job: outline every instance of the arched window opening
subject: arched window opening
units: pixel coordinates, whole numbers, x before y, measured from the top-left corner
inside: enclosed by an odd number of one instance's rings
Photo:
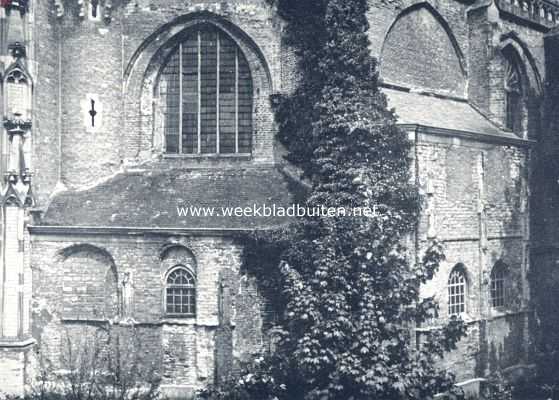
[[[196,296],[195,279],[193,275],[188,269],[183,266],[177,266],[168,274],[166,282],[166,314],[174,316],[194,316],[196,312]]]
[[[179,44],[162,70],[159,82],[159,93],[163,117],[166,154],[251,154],[252,140],[252,118],[253,86],[249,65],[238,45],[222,31],[211,25],[204,25],[189,33]]]
[[[505,122],[506,128],[518,134],[522,132],[522,96],[523,92],[522,87],[522,76],[518,61],[515,56],[511,54],[506,57],[505,62],[504,88],[505,92]]]
[[[466,300],[467,282],[464,267],[459,263],[452,271],[449,277],[448,284],[448,309],[449,315],[457,315],[466,312]]]
[[[506,303],[506,291],[507,271],[506,266],[502,263],[498,262],[493,268],[491,274],[491,295],[492,307],[497,308],[504,307]]]

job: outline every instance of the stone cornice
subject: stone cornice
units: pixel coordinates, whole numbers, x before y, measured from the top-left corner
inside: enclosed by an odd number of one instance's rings
[[[559,23],[559,5],[552,1],[548,0],[494,0],[497,7],[501,12],[529,23],[545,28],[546,30],[558,25]]]
[[[148,234],[175,236],[179,235],[198,236],[225,236],[229,237],[257,231],[257,229],[219,228],[169,228],[147,227],[122,227],[100,226],[59,226],[37,225],[31,225],[27,227],[32,234],[45,235],[115,235],[142,236]],[[267,229],[258,229],[259,232]]]
[[[480,142],[508,145],[519,147],[532,147],[536,142],[532,140],[507,136],[503,136],[492,134],[488,134],[465,131],[442,128],[428,126],[416,124],[398,124],[398,126],[406,130],[414,130],[420,133],[429,134],[444,137],[453,137]]]
[[[35,344],[36,343],[35,339],[31,338],[23,339],[19,338],[11,339],[4,338],[0,338],[0,349],[3,348],[7,348],[24,349]]]
[[[97,4],[102,7],[102,17],[107,23],[111,21],[112,17],[113,8],[114,8],[113,0],[96,0],[99,2]],[[78,6],[77,9],[78,11],[77,16],[81,19],[85,19],[87,14],[87,0],[74,0]],[[58,18],[62,18],[65,14],[65,9],[64,5],[63,0],[53,0],[54,9]]]

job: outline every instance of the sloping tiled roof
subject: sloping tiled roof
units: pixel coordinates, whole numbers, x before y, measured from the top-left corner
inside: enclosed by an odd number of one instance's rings
[[[465,101],[461,101],[392,89],[382,89],[388,99],[388,104],[390,108],[395,108],[398,119],[398,123],[405,124],[414,124],[445,129],[483,134],[503,136],[517,139],[518,137],[511,132],[504,131],[500,129],[492,123]]]
[[[286,207],[290,205],[290,197],[286,177],[278,169],[267,167],[223,170],[205,169],[130,172],[117,175],[106,182],[87,190],[62,192],[53,198],[49,206],[39,225],[56,226],[91,227],[181,228],[196,229],[255,229],[266,228],[283,224],[288,220],[280,217],[192,216],[178,216],[177,206],[213,207],[221,212],[221,207],[249,207],[266,204]]]

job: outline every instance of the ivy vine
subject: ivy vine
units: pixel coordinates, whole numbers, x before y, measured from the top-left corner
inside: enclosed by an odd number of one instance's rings
[[[280,314],[274,351],[256,360],[240,378],[226,388],[207,392],[206,397],[257,399],[428,399],[437,393],[453,391],[454,376],[436,365],[446,351],[453,349],[464,332],[463,323],[453,319],[446,325],[426,331],[417,343],[412,332],[436,313],[437,306],[433,299],[420,299],[420,286],[432,278],[444,256],[437,242],[427,249],[421,263],[411,263],[403,243],[417,222],[420,209],[418,189],[411,181],[410,140],[396,125],[395,117],[379,87],[376,61],[369,53],[367,0],[278,0],[273,3],[287,23],[287,40],[298,56],[301,78],[295,93],[273,98],[280,139],[288,149],[287,159],[299,168],[311,188],[305,201],[308,207],[377,207],[379,214],[369,218],[358,216],[301,218],[279,231],[256,234],[246,238],[245,267],[272,291]]]

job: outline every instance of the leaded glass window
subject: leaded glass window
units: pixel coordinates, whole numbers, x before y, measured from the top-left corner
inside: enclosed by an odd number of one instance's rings
[[[522,94],[521,73],[518,66],[518,63],[511,59],[507,59],[505,66],[505,79],[504,83],[506,112],[506,127],[516,133],[522,132]]]
[[[449,315],[455,315],[463,313],[466,311],[466,295],[467,285],[465,272],[461,264],[455,266],[449,277],[448,284],[448,305]]]
[[[195,279],[192,273],[186,268],[182,266],[178,266],[168,275],[166,283],[166,313],[175,316],[194,316],[196,312],[196,297]]]
[[[506,276],[506,267],[501,263],[497,263],[493,268],[491,275],[491,294],[492,306],[496,308],[504,307],[506,298],[505,296]]]
[[[204,25],[190,32],[179,44],[164,66],[159,81],[159,92],[164,123],[165,151],[171,154],[251,154],[252,140],[252,117],[253,87],[250,69],[247,61],[239,47],[227,34],[212,26]]]

